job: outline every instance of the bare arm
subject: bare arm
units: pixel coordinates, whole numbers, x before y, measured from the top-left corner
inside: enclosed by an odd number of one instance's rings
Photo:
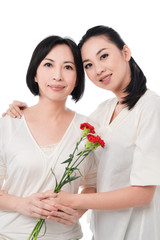
[[[52,193],[47,192],[45,193],[40,193],[32,194],[31,196],[23,198],[24,197],[19,197],[12,195],[9,194],[1,190],[0,193],[0,209],[1,211],[14,212],[18,212],[24,215],[37,218],[43,218],[43,219],[47,218],[48,214],[49,216],[53,210],[57,210],[56,209],[53,205],[53,201],[48,199],[53,198],[54,194]]]
[[[105,209],[107,210],[132,208],[133,207],[147,205],[151,203],[156,187],[154,186],[130,186],[125,188],[113,191],[107,192],[96,193],[84,194],[70,194],[62,192],[58,193],[57,199],[60,203],[73,208],[78,209]]]

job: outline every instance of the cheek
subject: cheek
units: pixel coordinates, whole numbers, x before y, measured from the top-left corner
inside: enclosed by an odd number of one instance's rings
[[[122,62],[117,65],[118,67],[117,68],[119,75],[121,75],[123,78],[126,73],[127,68],[125,67],[127,66],[126,63]]]
[[[88,70],[85,71],[88,78],[93,82],[95,81],[94,72],[90,70],[86,71]]]
[[[68,80],[69,84],[73,89],[76,85],[77,74],[72,74],[68,76]]]
[[[42,71],[38,71],[40,72],[37,72],[35,79],[36,82],[39,83],[43,83],[46,77],[46,74]]]

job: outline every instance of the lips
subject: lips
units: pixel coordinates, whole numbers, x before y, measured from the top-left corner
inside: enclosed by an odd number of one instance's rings
[[[108,74],[106,75],[101,77],[101,78],[98,80],[104,84],[108,84],[110,82],[112,74]]]
[[[65,87],[66,86],[58,85],[49,85],[50,88],[54,91],[60,91],[64,89]]]

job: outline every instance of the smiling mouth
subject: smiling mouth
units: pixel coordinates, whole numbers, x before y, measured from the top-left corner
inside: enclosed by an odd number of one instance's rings
[[[111,78],[112,74],[108,74],[110,75],[107,75],[101,78],[99,81],[106,84],[109,83]]]

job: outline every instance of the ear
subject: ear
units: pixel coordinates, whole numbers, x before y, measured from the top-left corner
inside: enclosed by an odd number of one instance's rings
[[[126,61],[129,61],[131,57],[131,52],[128,46],[126,45],[123,46],[123,51],[122,49],[124,57]]]
[[[34,80],[36,82],[38,82],[37,77],[35,75]]]

